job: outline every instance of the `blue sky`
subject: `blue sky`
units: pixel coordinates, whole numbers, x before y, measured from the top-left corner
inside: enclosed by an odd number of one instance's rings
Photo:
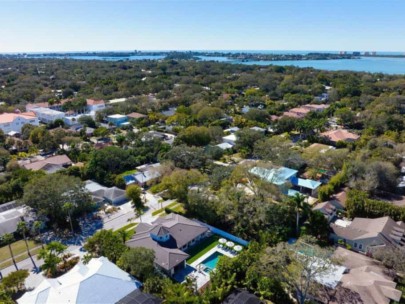
[[[93,50],[204,50],[350,50],[405,51],[405,0],[231,0],[117,0],[113,1],[101,0],[95,1],[76,0],[66,1],[56,0],[40,1],[0,0],[0,52],[80,51]]]

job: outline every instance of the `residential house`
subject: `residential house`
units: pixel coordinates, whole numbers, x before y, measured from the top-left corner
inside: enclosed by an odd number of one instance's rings
[[[233,146],[235,145],[237,140],[237,136],[235,134],[231,133],[232,134],[222,137],[223,141],[223,143],[227,143]]]
[[[233,148],[233,145],[229,143],[225,142],[224,142],[220,144],[215,145],[218,147],[222,149],[223,150],[227,150]]]
[[[149,184],[157,179],[162,175],[159,171],[160,167],[161,169],[161,165],[160,163],[156,163],[154,164],[148,164],[136,167],[137,171],[136,173],[125,176],[124,175],[124,180],[126,184],[127,185],[131,184],[136,183],[141,186],[145,186],[145,185]]]
[[[137,226],[136,233],[126,244],[131,248],[142,247],[148,248],[154,250],[155,256],[155,264],[158,269],[170,276],[172,276],[178,271],[186,268],[186,260],[189,256],[185,251],[196,243],[210,234],[209,229],[197,222],[186,218],[180,215],[172,213],[172,214],[159,218],[150,224],[146,223],[141,223]]]
[[[61,276],[53,279],[44,279],[34,290],[26,292],[21,298],[17,300],[17,304],[30,304],[35,303],[52,304],[56,303],[61,304],[75,303],[80,304],[97,303],[110,304],[114,304],[126,296],[139,288],[141,284],[130,275],[104,257],[92,258],[88,264],[81,262],[75,266],[68,272]]]
[[[13,233],[17,231],[17,227],[19,222],[23,220],[28,222],[29,218],[28,214],[29,208],[26,206],[18,204],[16,201],[13,201],[0,205],[0,235],[3,235],[7,233]]]
[[[57,155],[46,158],[45,158],[38,160],[32,161],[32,160],[20,162],[21,166],[25,168],[26,169],[35,171],[39,170],[43,170],[47,173],[53,173],[72,165],[72,161],[70,159],[67,155]]]
[[[99,204],[107,203],[115,205],[119,205],[124,203],[128,201],[125,191],[116,187],[109,188],[101,185],[91,180],[87,180],[85,183],[85,188],[89,191],[92,196],[93,201]]]
[[[39,121],[34,112],[28,112],[26,113],[6,113],[0,114],[0,130],[2,130],[4,134],[9,134],[7,133],[14,132],[21,133],[22,127],[27,124],[32,124],[30,125],[38,126],[39,125]]]
[[[155,296],[150,294],[145,293],[137,289],[135,290],[118,301],[116,304],[161,304],[163,301]]]
[[[32,108],[32,112],[34,112],[40,121],[47,124],[52,123],[57,119],[64,120],[65,116],[65,114],[66,113],[55,110],[49,108],[41,107],[36,107]]]
[[[137,120],[141,118],[145,118],[148,116],[140,113],[134,112],[133,112],[129,114],[127,114],[128,119],[129,119]]]
[[[171,145],[173,144],[176,137],[175,135],[169,133],[165,133],[156,131],[150,131],[145,134],[145,136],[141,139],[145,141],[146,140],[149,138],[158,139],[167,144]]]
[[[296,170],[284,167],[274,168],[269,169],[260,167],[254,167],[249,171],[263,179],[280,187],[282,192],[290,196],[293,196],[297,193],[299,193],[316,197],[318,188],[321,186],[321,182],[309,179],[305,179],[299,178],[297,176],[298,171]]]
[[[125,115],[117,114],[113,114],[115,115],[111,115],[107,116],[107,121],[118,127],[120,126],[129,124],[128,121],[128,117]]]
[[[229,133],[231,134],[235,133],[241,129],[238,127],[231,127],[229,128],[224,130],[225,133]]]
[[[104,198],[109,204],[116,205],[120,205],[128,201],[128,199],[126,195],[126,191],[121,189],[114,186],[115,187],[107,188],[104,192]]]
[[[221,303],[224,304],[261,304],[265,302],[261,301],[258,297],[251,293],[245,290],[240,289],[236,289]]]
[[[363,252],[371,252],[373,248],[388,246],[394,246],[405,249],[405,223],[400,221],[396,222],[387,216],[373,219],[365,218],[354,218],[352,222],[345,222],[337,221],[330,225],[332,232],[330,236],[333,241],[338,242],[343,242],[351,246],[354,251]]]
[[[362,303],[373,304],[389,304],[391,301],[400,302],[402,292],[396,289],[396,284],[393,278],[387,275],[386,269],[378,262],[366,256],[354,252],[341,247],[338,247],[332,256],[342,262],[340,263],[348,269],[343,275],[341,279],[341,287],[346,288],[358,294],[362,302]]]
[[[169,116],[173,116],[176,112],[177,108],[175,107],[170,107],[169,109],[161,111],[161,115],[162,113],[163,115],[168,117]]]
[[[86,101],[87,106],[87,110],[90,112],[95,112],[100,111],[104,109],[105,109],[105,102],[104,100],[100,100],[88,99]]]
[[[322,183],[318,181],[310,179],[305,179],[294,176],[290,180],[290,181],[293,186],[293,188],[303,194],[307,194],[313,197],[317,197],[318,195],[318,190]]]
[[[360,138],[360,136],[356,134],[352,133],[347,130],[343,129],[338,129],[336,130],[332,130],[321,133],[320,135],[332,143],[335,144],[340,141],[347,142],[354,142]]]
[[[295,118],[299,119],[303,118],[310,112],[321,112],[328,108],[329,106],[330,105],[322,104],[308,104],[299,107],[293,108],[283,114],[283,116]]]
[[[255,126],[256,127],[251,127],[250,130],[257,131],[258,132],[265,133],[266,131],[266,129]]]
[[[337,214],[337,210],[335,206],[329,201],[325,202],[323,202],[316,205],[311,209],[314,211],[318,211],[322,213],[328,221],[329,222],[333,221],[335,218]]]

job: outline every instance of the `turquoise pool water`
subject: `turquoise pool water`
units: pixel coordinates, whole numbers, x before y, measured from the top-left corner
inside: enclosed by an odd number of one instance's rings
[[[220,257],[224,255],[219,252],[214,252],[214,253],[204,260],[202,263],[207,269],[206,270],[207,272],[211,271],[216,268],[216,266]]]

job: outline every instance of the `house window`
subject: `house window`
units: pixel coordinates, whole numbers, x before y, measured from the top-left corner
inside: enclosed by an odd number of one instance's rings
[[[355,241],[354,246],[354,248],[357,248],[357,243]]]
[[[363,247],[362,244],[359,244],[359,248],[361,251]]]

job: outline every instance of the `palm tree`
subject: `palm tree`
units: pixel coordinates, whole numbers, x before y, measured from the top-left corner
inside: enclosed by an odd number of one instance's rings
[[[30,258],[35,269],[37,268],[35,263],[31,255],[29,248],[27,239],[26,234],[28,232],[28,228],[26,222],[24,221],[19,221],[17,225],[17,231],[21,233],[23,237],[26,247],[27,252]]]
[[[12,250],[11,245],[11,244],[14,240],[13,234],[7,233],[2,236],[2,241],[7,244],[10,252],[10,255],[12,259],[14,265],[16,269],[17,271],[18,269]]]
[[[64,204],[62,208],[64,212],[66,212],[68,216],[68,219],[70,223],[71,229],[72,234],[74,234],[74,231],[72,221],[72,213],[76,206],[72,203],[68,202]]]
[[[34,233],[34,234],[38,236],[40,240],[42,249],[44,249],[44,247],[43,243],[41,239],[41,231],[43,227],[44,223],[41,221],[35,221],[32,228]]]
[[[129,241],[130,235],[130,231],[121,229],[122,230],[118,230],[117,233],[119,235],[125,245],[125,243],[128,239]]]
[[[296,212],[296,233],[298,237],[299,235],[299,229],[300,231],[299,222],[301,214],[302,213],[306,213],[309,209],[309,204],[305,202],[305,196],[299,193],[297,193],[290,200]]]
[[[44,260],[44,264],[40,267],[45,271],[46,271],[49,276],[50,273],[50,276],[55,276],[57,271],[57,266],[62,260],[61,256],[63,254],[67,247],[61,243],[54,241],[46,245],[45,249],[41,249],[38,255],[38,258]]]

